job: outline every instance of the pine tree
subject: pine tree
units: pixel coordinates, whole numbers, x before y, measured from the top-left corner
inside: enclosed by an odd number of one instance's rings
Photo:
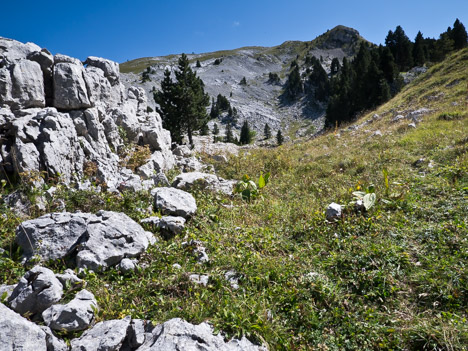
[[[281,130],[278,130],[276,137],[277,141],[277,143],[278,145],[282,145],[284,141],[284,138],[281,132]]]
[[[297,96],[303,92],[303,87],[299,71],[299,67],[296,64],[290,73],[288,78],[286,90],[288,95],[291,99],[295,99]]]
[[[264,135],[265,139],[270,139],[271,137],[271,129],[269,125],[267,124],[265,124],[264,131]]]
[[[467,47],[468,36],[466,30],[464,26],[459,20],[458,17],[454,23],[453,28],[450,34],[450,36],[454,43],[454,49],[457,50]]]
[[[239,84],[242,85],[247,85],[247,82],[245,77],[243,77],[240,82]]]
[[[425,62],[426,60],[424,47],[425,45],[425,41],[421,32],[419,31],[416,36],[413,48],[413,57],[414,65],[418,66],[422,66]]]
[[[201,64],[199,60],[197,60],[196,63],[196,68],[201,68]]]
[[[156,102],[159,106],[158,111],[161,115],[163,120],[163,126],[171,132],[171,136],[175,142],[181,143],[183,133],[187,133],[191,145],[193,145],[193,132],[201,129],[208,118],[206,108],[209,104],[209,97],[204,91],[204,83],[190,67],[188,57],[183,53],[178,62],[178,68],[175,72],[176,81],[172,81],[169,70],[166,70],[164,79],[161,85],[161,90],[153,94]]]
[[[402,27],[397,25],[395,32],[389,31],[385,41],[386,46],[390,49],[394,57],[396,63],[400,71],[406,71],[411,68],[413,64],[412,51],[412,43],[406,35]]]
[[[215,101],[213,97],[212,100],[212,104],[210,112],[210,118],[213,119],[218,117],[219,115],[219,109],[216,102]]]
[[[211,132],[215,135],[218,135],[219,133],[219,128],[217,123],[214,123],[213,130],[213,132]]]
[[[205,135],[209,135],[209,128],[207,122],[205,122],[205,125],[204,123],[200,130],[200,135],[207,136]]]
[[[232,127],[230,123],[226,126],[225,141],[227,143],[233,143],[234,141],[234,136],[232,131]]]
[[[244,121],[243,125],[242,126],[240,134],[239,143],[242,145],[249,144],[252,142],[252,138],[251,131],[249,125],[247,121]]]
[[[315,99],[321,101],[326,101],[328,97],[329,93],[329,81],[328,76],[326,72],[318,60],[313,63],[313,70],[309,77],[309,82],[315,89],[314,91]]]
[[[335,57],[335,58],[332,59],[331,66],[331,75],[333,76],[337,74],[340,70],[341,66],[340,65],[339,59]]]

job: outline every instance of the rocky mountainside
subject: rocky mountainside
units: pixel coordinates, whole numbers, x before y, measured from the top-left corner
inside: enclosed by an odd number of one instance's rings
[[[342,26],[338,26],[309,42],[289,41],[274,47],[246,47],[234,50],[188,55],[193,68],[205,83],[205,91],[214,99],[219,94],[226,96],[238,112],[238,120],[235,127],[239,129],[245,119],[258,132],[262,133],[266,122],[273,130],[303,127],[310,130],[311,125],[316,132],[323,127],[323,117],[326,106],[301,99],[295,102],[289,102],[282,98],[283,87],[287,80],[291,62],[296,59],[301,64],[307,56],[313,56],[321,60],[323,66],[329,73],[332,59],[353,56],[363,39],[356,30]],[[165,68],[173,71],[177,66],[179,54],[162,57],[150,57],[133,60],[121,64],[121,80],[125,86],[135,85],[143,88],[151,98],[153,88],[159,89]],[[281,82],[270,82],[269,73],[277,73]],[[142,81],[142,73],[148,69],[148,80]],[[148,104],[154,108],[154,103],[150,97]],[[240,84],[245,76],[247,84]],[[196,67],[197,59],[202,67]]]

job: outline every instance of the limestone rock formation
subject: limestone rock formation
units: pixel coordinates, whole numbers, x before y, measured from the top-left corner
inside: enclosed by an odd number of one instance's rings
[[[119,189],[121,184],[131,180],[133,189],[145,189],[154,186],[152,176],[154,171],[159,172],[172,168],[176,163],[171,150],[171,140],[169,132],[163,129],[161,119],[156,112],[148,113],[146,92],[142,89],[134,87],[125,88],[120,81],[119,64],[99,57],[89,57],[83,64],[80,60],[61,54],[53,56],[46,50],[30,43],[26,44],[0,37],[0,136],[2,143],[0,147],[1,163],[5,172],[4,176],[14,174],[41,174],[68,184],[80,184],[87,178],[109,189]],[[148,145],[153,157],[138,175],[127,172],[120,163],[119,151],[125,142]],[[147,180],[146,185],[139,185],[143,180]]]
[[[172,186],[187,191],[197,186],[203,189],[207,189],[216,192],[221,192],[230,195],[232,194],[233,188],[237,181],[232,181],[226,180],[215,175],[206,173],[198,172],[189,172],[187,173],[183,173],[177,176],[173,181]]]

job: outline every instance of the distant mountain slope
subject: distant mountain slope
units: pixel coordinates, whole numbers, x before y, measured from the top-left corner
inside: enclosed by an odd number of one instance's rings
[[[285,103],[281,101],[280,97],[283,92],[283,86],[287,80],[291,62],[295,60],[301,63],[305,60],[306,56],[312,56],[321,59],[323,67],[329,72],[332,59],[336,57],[341,60],[345,57],[353,56],[363,39],[356,30],[342,26],[337,26],[309,42],[289,41],[274,47],[247,47],[231,50],[200,54],[188,54],[195,70],[205,83],[205,89],[211,97],[215,97],[219,94],[226,96],[238,111],[238,121],[235,127],[239,128],[245,119],[260,133],[267,122],[274,131],[278,129],[305,130],[318,130],[322,128],[325,106],[318,103],[313,104],[307,103],[302,99],[292,103]],[[179,54],[162,57],[146,57],[122,63],[120,67],[124,84],[142,86],[147,92],[150,97],[150,104],[154,104],[151,98],[151,92],[153,88],[159,89],[165,68],[173,71],[177,65]],[[269,82],[269,73],[278,73],[281,82],[276,84]],[[149,81],[142,82],[142,73],[150,66]],[[242,78],[246,77],[247,85],[240,85]],[[202,67],[196,68],[197,59]],[[220,64],[215,64],[215,60],[220,60]]]

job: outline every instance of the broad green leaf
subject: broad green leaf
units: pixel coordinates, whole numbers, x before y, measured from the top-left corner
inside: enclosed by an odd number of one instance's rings
[[[264,178],[262,174],[261,174],[258,181],[258,188],[261,189],[266,185],[265,179]]]
[[[374,193],[368,193],[370,194],[366,194],[363,199],[363,203],[366,210],[368,210],[373,206],[374,206],[376,199],[376,194]]]

